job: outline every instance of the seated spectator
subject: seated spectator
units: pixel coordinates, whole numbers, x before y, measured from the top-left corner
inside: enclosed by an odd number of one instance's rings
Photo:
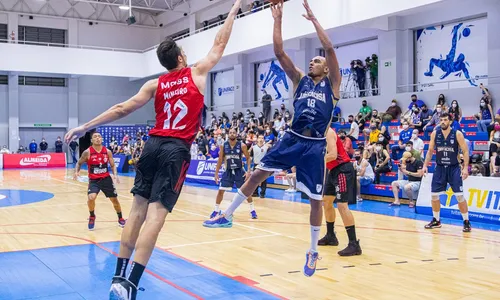
[[[457,100],[453,100],[451,106],[451,107],[448,112],[451,116],[453,121],[452,125],[452,129],[457,130],[459,131],[462,118],[462,111],[459,105]]]
[[[426,132],[431,132],[437,127],[435,126],[440,124],[440,118],[444,111],[441,105],[439,104],[437,104],[434,112],[429,122],[425,125],[424,124],[423,131]]]
[[[377,126],[375,122],[371,122],[370,125],[370,129],[366,132],[369,134],[369,138],[367,142],[366,140],[366,145],[371,145],[377,143],[379,135],[381,132],[377,127]]]
[[[375,120],[380,118],[379,113],[378,115],[378,110],[374,109],[372,110],[372,114],[370,122],[375,121]]]
[[[423,153],[423,147],[422,150],[418,150],[414,148],[414,144],[411,140],[406,143],[405,150],[406,152],[410,152],[412,155],[414,157],[418,159],[422,159],[424,158]]]
[[[284,136],[285,132],[284,127],[283,127],[279,129],[278,134],[278,141],[281,141]]]
[[[478,115],[476,115],[476,118],[478,118],[477,124],[478,132],[488,132],[487,128],[490,124],[492,122],[493,116],[493,110],[487,99],[481,99],[480,104],[480,111]]]
[[[490,140],[489,138],[490,144],[489,150],[490,156],[490,170],[495,170],[496,166],[500,166],[500,122],[495,122],[494,125],[494,129],[490,134]]]
[[[395,99],[393,99],[391,103],[391,105],[386,111],[386,112],[383,117],[384,121],[388,121],[395,120],[399,119],[399,118],[402,113],[401,107],[397,105],[397,100]]]
[[[415,105],[413,105],[412,111],[409,118],[409,124],[411,128],[417,128],[417,126],[421,125],[422,122],[420,116],[420,109]]]
[[[409,127],[409,123],[405,120],[402,125],[403,129],[400,133],[399,138],[398,144],[391,147],[392,155],[392,159],[394,160],[398,160],[401,156],[403,154],[400,154],[403,149],[405,149],[406,145],[407,142],[410,141],[412,134],[413,130]]]
[[[198,146],[197,145],[195,141],[193,141],[191,145],[190,150],[191,159],[197,159]]]
[[[484,167],[482,164],[472,164],[471,166],[471,170],[470,175],[473,176],[481,177],[485,176],[485,172]]]
[[[353,164],[357,172],[357,201],[359,202],[363,201],[360,195],[360,190],[361,186],[369,186],[374,181],[375,175],[372,166],[369,164],[368,159],[370,155],[368,151],[364,150],[362,156],[360,150],[356,150],[354,154],[355,161]]]
[[[31,143],[30,142],[29,147],[30,153],[37,153],[37,148],[38,146],[36,142],[35,143],[35,139],[33,139]]]
[[[346,138],[346,133],[344,130],[340,130],[338,133],[343,145],[343,146],[350,158],[352,158],[354,153],[354,150],[352,146],[352,142],[350,138]]]
[[[410,140],[412,143],[412,148],[420,153],[420,154],[423,158],[423,153],[425,145],[422,139],[420,139],[418,135],[419,133],[417,129],[414,129],[412,133],[411,140]]]
[[[359,111],[358,116],[358,123],[364,123],[370,120],[372,115],[372,109],[371,107],[367,105],[367,101],[363,99],[362,103],[362,107]]]
[[[285,176],[289,185],[289,188],[284,192],[290,193],[294,193],[297,191],[296,186],[297,181],[296,180],[296,169],[297,168],[293,167],[291,169],[280,172],[278,175],[283,176]]]
[[[392,181],[392,189],[395,200],[390,206],[400,206],[399,191],[400,189],[404,189],[405,192],[409,199],[409,207],[412,208],[415,206],[414,200],[416,200],[418,196],[418,192],[420,188],[422,178],[424,174],[423,171],[423,162],[421,158],[417,158],[409,152],[405,152],[399,165],[400,171],[409,179],[405,180]]]
[[[217,159],[219,157],[220,147],[216,147],[218,146],[215,144],[211,144],[210,149],[208,153],[208,156],[212,159]]]
[[[206,156],[200,151],[199,150],[196,158],[198,160],[206,160]]]
[[[272,144],[275,140],[275,136],[272,131],[269,125],[266,125],[265,128],[264,139],[266,143],[268,143]]]
[[[439,105],[444,111],[448,111],[449,108],[446,102],[444,94],[440,94],[438,98],[437,104],[435,105],[434,105],[432,113],[434,113]]]
[[[375,147],[376,163],[374,171],[375,173],[375,179],[374,183],[376,184],[380,184],[380,175],[386,173],[390,172],[392,167],[391,168],[390,158],[389,154],[386,149],[383,148],[383,143],[381,142],[377,142]]]
[[[283,127],[284,127],[285,123],[285,121],[283,119],[283,115],[281,114],[279,114],[277,118],[274,121],[274,127],[275,129],[279,129]]]
[[[347,135],[348,139],[349,137],[353,143],[356,143],[359,138],[359,131],[360,129],[358,123],[354,121],[354,117],[353,115],[349,115],[348,117],[348,121],[351,125],[350,130]]]
[[[420,121],[419,123],[415,124],[415,128],[419,130],[419,132],[423,132],[423,127],[427,125],[432,118],[432,111],[428,109],[426,105],[424,105],[421,110],[420,115],[419,117]]]
[[[390,151],[389,144],[390,140],[381,132],[378,137],[378,142],[383,144],[382,145],[383,149],[387,150],[388,152]]]
[[[411,94],[411,101],[408,107],[408,109],[403,115],[403,117],[408,117],[411,113],[414,105],[420,108],[425,104],[422,100],[417,99],[417,95],[413,94],[412,96]]]

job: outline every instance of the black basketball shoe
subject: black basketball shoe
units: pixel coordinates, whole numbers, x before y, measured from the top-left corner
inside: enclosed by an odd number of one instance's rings
[[[109,296],[109,300],[136,300],[137,291],[137,287],[127,279],[120,277],[114,277],[113,282],[110,289]]]
[[[359,244],[359,240],[355,241],[349,242],[348,246],[344,249],[338,252],[338,255],[343,256],[350,256],[361,255],[362,253],[362,251]]]
[[[433,218],[431,222],[429,224],[425,225],[425,229],[441,228],[441,222],[436,220],[436,218]]]
[[[327,233],[323,238],[318,241],[318,245],[321,246],[338,246],[339,244],[339,242],[335,234],[329,234]]]
[[[471,232],[471,225],[469,220],[464,220],[463,225],[463,232]]]

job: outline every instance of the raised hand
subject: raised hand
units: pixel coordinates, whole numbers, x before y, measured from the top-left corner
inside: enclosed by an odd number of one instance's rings
[[[306,11],[306,14],[303,14],[303,17],[310,21],[314,21],[316,19],[309,5],[307,0],[304,0],[304,1],[303,5]]]
[[[272,15],[275,20],[280,19],[282,18],[283,8],[283,2],[280,2],[276,4],[272,4],[271,7]]]

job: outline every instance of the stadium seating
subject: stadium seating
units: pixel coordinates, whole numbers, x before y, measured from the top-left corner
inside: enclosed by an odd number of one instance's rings
[[[97,132],[101,134],[103,138],[103,144],[107,147],[109,147],[113,135],[120,146],[125,135],[125,134],[129,134],[129,138],[135,139],[137,132],[146,132],[146,124],[143,125],[122,126],[116,125],[118,126],[102,126],[97,128]]]

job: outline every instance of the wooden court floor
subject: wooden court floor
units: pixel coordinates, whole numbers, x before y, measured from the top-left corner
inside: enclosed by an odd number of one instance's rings
[[[355,211],[356,227],[363,251],[362,256],[343,258],[335,254],[347,244],[347,237],[339,216],[335,226],[341,245],[337,247],[321,247],[317,273],[309,279],[301,273],[309,243],[308,204],[267,199],[256,199],[256,208],[259,215],[259,220],[250,220],[248,204],[244,203],[235,214],[235,223],[232,229],[210,229],[202,227],[202,222],[212,212],[216,190],[186,185],[173,213],[168,216],[157,246],[196,263],[235,278],[242,278],[256,287],[288,299],[493,299],[500,299],[500,232],[473,228],[473,232],[464,235],[459,226],[447,225],[433,231],[423,230],[426,222]],[[0,207],[0,252],[6,252],[53,247],[119,241],[121,232],[116,223],[116,215],[111,204],[103,195],[99,195],[96,205],[96,229],[91,232],[87,230],[86,183],[70,180],[73,170],[54,169],[50,170],[4,170],[0,178],[0,190],[29,190],[47,192],[55,195],[49,200],[24,205]],[[133,177],[122,177],[117,187],[125,218],[130,210],[132,198],[129,191],[133,183]],[[222,207],[226,209],[233,194],[227,192]]]

